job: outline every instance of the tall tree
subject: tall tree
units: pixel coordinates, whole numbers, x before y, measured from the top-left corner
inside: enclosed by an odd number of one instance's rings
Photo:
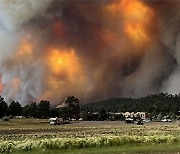
[[[4,98],[0,96],[0,118],[1,118],[7,114],[8,106],[6,102],[5,103]]]
[[[78,99],[76,97],[72,96],[68,96],[65,100],[63,104],[62,111],[64,114],[64,118],[67,119],[77,119],[75,120],[79,119],[80,113],[80,103]]]
[[[9,106],[9,114],[13,116],[21,116],[22,114],[22,108],[20,103],[18,102],[12,101]]]
[[[101,109],[98,115],[98,119],[99,121],[103,121],[107,119],[108,117],[108,116],[105,109]]]
[[[42,118],[48,118],[50,115],[50,102],[46,100],[41,100],[39,104],[37,106],[37,117]]]
[[[36,102],[31,102],[31,104],[30,105],[26,105],[23,109],[23,115],[26,117],[36,117],[37,115],[37,107]]]
[[[59,117],[59,110],[55,108],[51,108],[50,111],[50,116],[54,118],[57,117]]]

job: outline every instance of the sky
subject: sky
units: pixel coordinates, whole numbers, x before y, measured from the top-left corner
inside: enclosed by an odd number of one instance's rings
[[[23,105],[28,104],[33,101],[39,101],[43,99],[49,100],[53,104],[59,104],[68,96],[74,96],[80,99],[81,103],[85,103],[117,97],[139,97],[160,92],[167,92],[173,94],[180,92],[180,1],[164,0],[65,0],[0,0],[0,92],[7,102],[18,101]]]

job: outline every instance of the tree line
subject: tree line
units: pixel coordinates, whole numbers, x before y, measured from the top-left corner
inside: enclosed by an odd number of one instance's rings
[[[52,107],[49,101],[45,100],[41,100],[40,102],[36,103],[37,102],[32,102],[26,106],[22,107],[20,103],[16,101],[12,101],[9,105],[7,104],[2,96],[0,96],[0,118],[7,116],[19,116],[39,118],[60,117],[66,120],[71,119],[79,119],[81,115],[85,120],[91,120],[96,119],[101,120],[106,119],[108,115],[105,113],[114,112],[112,113],[123,112],[148,112],[153,116],[161,114],[161,116],[168,115],[176,115],[180,116],[180,94],[173,95],[166,93],[158,93],[160,94],[147,95],[149,96],[138,98],[114,98],[98,102],[82,105],[80,106],[79,100],[73,96],[68,96],[65,100],[63,104],[60,108]],[[121,115],[119,115],[114,118],[119,120],[125,118]],[[97,112],[99,114],[93,114]]]
[[[151,116],[160,114],[163,115],[168,115],[166,114],[175,115],[179,115],[180,107],[180,94],[172,95],[173,94],[163,93],[158,93],[160,94],[147,95],[149,96],[138,98],[114,98],[102,101],[92,103],[84,105],[81,107],[82,112],[86,113],[101,112],[99,111],[104,110],[107,112],[132,112],[147,112],[152,114],[153,115]]]
[[[2,96],[0,96],[0,118],[7,116],[22,116],[27,117],[42,118],[57,117],[61,117],[64,119],[70,119],[74,118],[77,119],[79,118],[80,110],[80,104],[78,99],[73,96],[68,96],[65,100],[62,107],[60,108],[52,107],[49,101],[45,100],[41,100],[39,103],[33,102],[23,107],[21,105],[18,101],[12,101],[9,105],[7,104]]]

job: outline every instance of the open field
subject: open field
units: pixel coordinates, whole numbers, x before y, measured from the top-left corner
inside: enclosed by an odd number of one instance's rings
[[[31,127],[48,128],[53,127],[53,128],[57,126],[49,126],[49,120],[47,119],[42,119],[26,118],[18,119],[14,118],[16,119],[9,119],[11,120],[7,122],[0,119],[0,129],[3,128],[26,128],[30,126]],[[71,124],[61,125],[57,127],[104,127],[113,126],[117,127],[122,126],[131,126],[136,124],[130,124],[128,125],[123,122],[125,121],[82,121],[80,122],[71,122]],[[152,122],[148,123],[144,123],[146,127],[147,126],[156,126],[173,125],[180,125],[180,122]]]
[[[32,151],[31,154],[55,154],[59,153],[70,154],[106,154],[133,154],[163,154],[179,154],[179,148],[180,150],[179,144],[161,144],[159,145],[152,145],[134,146],[126,146],[112,147],[94,148],[82,149],[64,150],[47,150],[43,151],[43,150]],[[14,154],[26,154],[29,152],[25,152],[21,151],[23,152],[17,152]]]
[[[57,126],[51,126],[48,124],[48,120],[28,119],[12,119],[8,122],[0,121],[0,152],[27,151],[34,151],[39,150],[45,153],[49,150],[60,150],[66,153],[70,153],[73,151],[68,149],[75,149],[76,153],[88,153],[89,149],[93,149],[96,151],[101,151],[102,154],[105,147],[107,152],[109,149],[112,153],[116,153],[116,151],[123,152],[123,147],[128,147],[130,147],[128,151],[124,148],[124,152],[129,152],[132,153],[132,151],[137,152],[144,149],[144,152],[148,152],[148,150],[153,148],[148,146],[154,146],[155,151],[150,152],[155,152],[160,151],[164,149],[164,152],[176,152],[180,151],[179,143],[180,143],[180,122],[160,123],[147,123],[141,126],[134,124],[125,124],[124,122],[116,121],[92,122],[73,122],[69,124]],[[117,147],[115,151],[112,147]],[[138,149],[136,148],[138,145]],[[93,148],[97,148],[96,150]],[[82,151],[78,149],[82,149]]]

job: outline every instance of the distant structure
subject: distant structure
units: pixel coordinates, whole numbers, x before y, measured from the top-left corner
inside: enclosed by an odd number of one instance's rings
[[[126,113],[122,113],[125,117],[126,118],[130,118],[128,117],[133,118],[133,117],[137,118],[140,117],[138,118],[144,119],[148,118],[148,113],[146,112],[124,112]]]

